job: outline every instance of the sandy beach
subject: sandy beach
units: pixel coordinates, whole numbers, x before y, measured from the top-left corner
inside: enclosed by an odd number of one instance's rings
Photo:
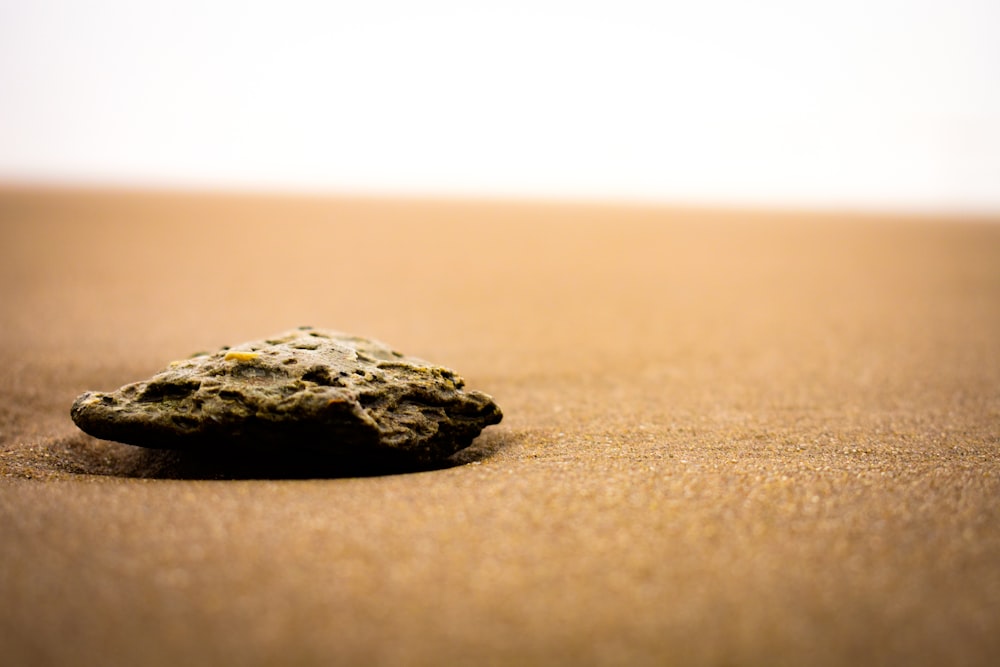
[[[9,665],[1000,665],[1000,225],[997,220],[536,203],[14,189],[0,191],[0,660]],[[459,372],[470,387],[493,395],[506,415],[448,468],[367,476],[173,456],[93,439],[75,428],[68,411],[76,395],[139,380],[192,353],[263,337],[302,324],[366,335]]]

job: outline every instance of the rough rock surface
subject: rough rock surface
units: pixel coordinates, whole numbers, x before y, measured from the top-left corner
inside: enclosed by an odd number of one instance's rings
[[[468,446],[484,427],[500,422],[503,413],[488,394],[463,390],[464,381],[452,371],[396,352],[382,343],[336,332],[303,327],[257,342],[251,342],[175,362],[146,381],[136,382],[109,393],[87,392],[77,398],[70,412],[79,428],[96,437],[151,448],[182,449],[236,448],[285,456],[324,456],[354,458],[386,456],[421,462],[436,462]]]

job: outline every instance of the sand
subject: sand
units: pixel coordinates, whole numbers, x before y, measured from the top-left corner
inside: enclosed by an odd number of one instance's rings
[[[630,206],[6,189],[0,197],[0,661],[9,665],[532,664],[631,665],[990,665],[1000,663],[1000,222],[859,215],[691,210]],[[403,351],[453,368],[500,403],[506,415],[456,465],[436,470],[358,477],[327,470],[318,478],[260,467],[230,471],[218,462],[151,457],[141,449],[94,440],[75,429],[68,412],[75,395],[145,378],[175,358],[307,324],[380,338]]]

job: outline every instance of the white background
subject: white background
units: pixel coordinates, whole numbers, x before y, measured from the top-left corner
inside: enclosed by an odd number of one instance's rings
[[[1000,212],[1000,3],[995,0],[908,0],[649,2],[512,1],[492,3],[396,0],[308,3],[0,0],[0,181],[313,191],[632,199],[672,202]]]

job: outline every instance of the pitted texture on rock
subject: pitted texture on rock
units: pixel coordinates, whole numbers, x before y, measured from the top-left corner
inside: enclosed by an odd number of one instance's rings
[[[148,380],[127,385],[110,393],[88,392],[77,398],[70,411],[79,428],[96,437],[146,447],[171,449],[241,447],[278,454],[347,456],[398,455],[417,461],[431,462],[443,459],[468,446],[484,427],[500,422],[503,414],[488,394],[464,390],[464,381],[452,371],[402,354],[379,342],[335,332],[304,327],[257,342],[251,342],[175,362]]]

